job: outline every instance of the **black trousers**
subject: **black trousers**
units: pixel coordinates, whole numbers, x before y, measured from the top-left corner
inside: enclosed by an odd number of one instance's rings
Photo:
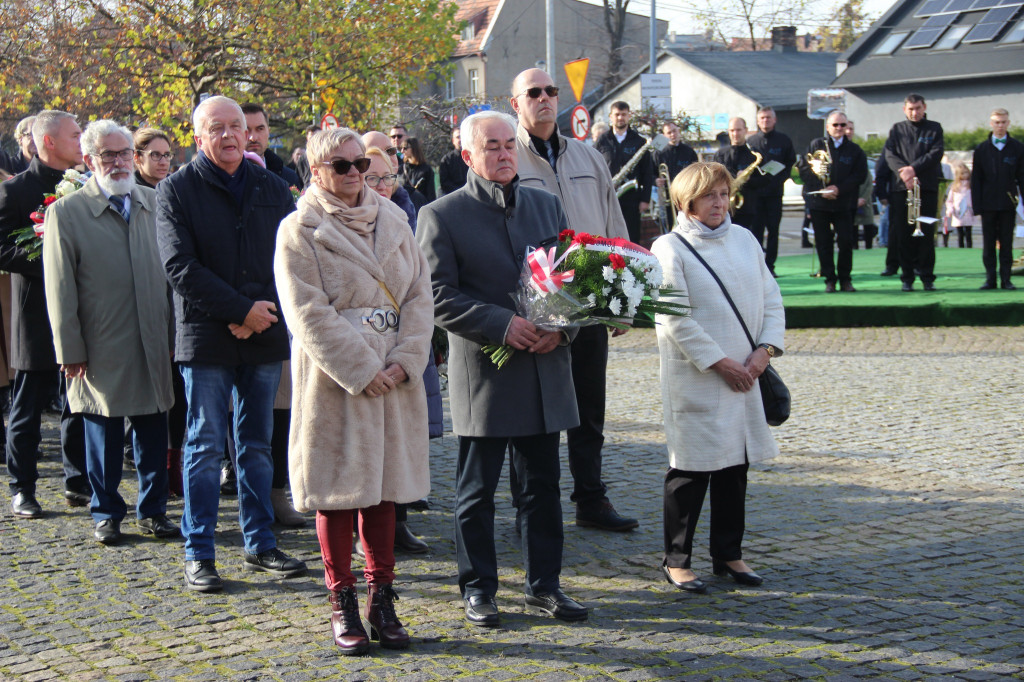
[[[29,371],[17,370],[11,389],[11,407],[8,424],[6,444],[7,465],[10,476],[9,484],[12,495],[22,492],[35,496],[38,473],[37,464],[41,439],[41,415],[51,399],[56,370]],[[88,494],[90,490],[86,472],[84,427],[81,415],[71,413],[66,401],[61,418],[61,440],[65,485],[65,489]]]
[[[998,258],[1000,282],[1004,284],[1011,282],[1012,259],[1012,248],[1015,219],[1015,210],[1007,211],[986,211],[981,213],[983,246],[982,259],[986,272],[986,282],[996,284],[996,242],[999,242]]]
[[[934,271],[935,257],[935,224],[920,224],[924,237],[914,237],[915,226],[907,223],[907,191],[890,193],[890,242],[896,236],[901,280],[907,283],[913,283],[916,275],[925,283],[933,283],[935,279]],[[920,217],[937,217],[938,191],[920,190],[921,203]]]
[[[464,598],[476,595],[494,596],[497,592],[498,578],[494,531],[494,494],[503,468],[506,446],[512,445],[512,464],[517,474],[519,490],[518,514],[523,561],[526,569],[526,594],[542,594],[558,588],[562,557],[563,535],[559,485],[560,469],[558,451],[559,433],[517,437],[459,437],[459,452],[456,476],[455,535],[460,590]]]
[[[749,465],[745,463],[716,471],[704,472],[686,471],[670,468],[666,475],[664,487],[664,524],[665,566],[690,569],[691,564],[693,537],[707,491],[710,485],[710,553],[713,560],[726,562],[742,559],[742,542],[745,529],[745,500]]]
[[[641,221],[639,205],[640,203],[640,194],[638,190],[631,190],[621,197],[618,198],[619,203],[626,225],[630,241],[639,244],[641,237]]]
[[[852,260],[852,251],[856,234],[852,214],[847,211],[828,211],[811,209],[810,213],[815,239],[815,246],[820,263],[821,276],[830,284],[851,282]],[[838,256],[833,256],[833,243],[838,247]]]
[[[777,259],[780,223],[782,218],[782,195],[778,196],[757,196],[752,199],[752,214],[753,225],[750,226],[755,236],[762,245],[765,252],[765,261],[769,269],[774,272],[774,265]],[[767,242],[765,239],[767,233]]]
[[[600,504],[606,499],[606,487],[602,480],[602,450],[604,439],[603,432],[605,420],[606,376],[608,353],[608,331],[601,325],[581,327],[570,347],[572,375],[580,419],[580,426],[567,431],[569,469],[575,482],[570,499],[581,507]]]

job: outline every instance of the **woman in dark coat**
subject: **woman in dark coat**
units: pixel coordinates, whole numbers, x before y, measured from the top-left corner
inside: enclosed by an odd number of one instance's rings
[[[436,194],[433,170],[425,158],[420,144],[417,138],[410,137],[405,140],[400,148],[403,156],[404,165],[403,172],[405,188],[414,189],[420,193],[430,202],[436,200]]]

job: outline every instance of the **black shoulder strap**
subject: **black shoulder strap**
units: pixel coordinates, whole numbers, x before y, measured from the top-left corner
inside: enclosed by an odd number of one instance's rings
[[[757,347],[746,325],[735,304],[724,285],[716,273],[706,261],[682,235],[675,231],[671,233],[680,239],[697,259],[708,271],[719,285],[727,301],[732,309],[745,333],[751,345],[752,350],[756,350]]]

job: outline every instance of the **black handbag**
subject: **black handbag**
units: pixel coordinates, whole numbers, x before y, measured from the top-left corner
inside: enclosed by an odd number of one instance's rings
[[[791,403],[791,396],[788,388],[774,367],[769,363],[759,378],[759,384],[766,421],[769,426],[778,426],[784,423],[790,417]],[[736,306],[724,285],[717,274],[705,260],[683,236],[677,232],[673,232],[687,247],[696,258],[708,271],[718,284],[744,331],[753,350],[757,350],[757,346]]]

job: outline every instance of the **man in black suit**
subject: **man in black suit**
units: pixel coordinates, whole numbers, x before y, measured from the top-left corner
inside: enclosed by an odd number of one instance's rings
[[[446,153],[442,158],[439,165],[440,186],[443,194],[450,194],[465,185],[467,176],[468,168],[462,158],[461,131],[457,127],[452,130],[451,138],[453,149]]]
[[[804,155],[798,162],[803,188],[803,195],[809,211],[826,292],[833,293],[838,289],[844,292],[855,292],[851,279],[852,253],[856,237],[853,215],[861,185],[867,177],[866,156],[859,146],[846,137],[847,116],[837,109],[829,114],[826,122],[827,136],[811,141],[807,155],[823,152],[830,161],[812,165]],[[839,257],[833,260],[833,229]]]
[[[747,144],[747,134],[748,130],[745,120],[739,117],[735,117],[729,120],[728,135],[730,144],[721,148],[715,152],[714,161],[723,164],[735,178],[756,162],[759,167],[752,170],[740,192],[743,198],[742,206],[730,212],[732,222],[749,230],[757,236],[755,225],[757,221],[755,211],[764,188],[767,186],[768,181],[759,168],[764,159],[758,162],[752,150]]]
[[[37,152],[25,172],[0,185],[0,270],[11,271],[13,308],[10,366],[15,369],[6,445],[13,514],[25,518],[39,518],[43,511],[35,498],[42,412],[48,404],[59,374],[43,284],[42,258],[33,258],[15,242],[14,232],[31,225],[30,215],[42,204],[45,194],[52,193],[67,170],[84,162],[80,145],[81,130],[74,115],[65,112],[48,110],[39,113],[33,123],[32,133]],[[86,506],[93,496],[85,473],[84,430],[81,415],[72,415],[66,404],[61,419],[61,436],[65,483],[65,498],[71,506]]]
[[[998,261],[999,265],[1000,285],[1003,289],[1012,290],[1017,288],[1011,283],[1012,247],[1017,206],[1024,189],[1024,144],[1008,135],[1010,119],[1007,109],[998,108],[992,112],[990,118],[991,136],[974,150],[971,183],[971,200],[974,214],[982,217],[983,252],[982,257],[986,273],[986,281],[980,288],[984,290],[996,289],[996,243],[999,243]]]
[[[447,331],[450,345],[450,394],[453,430],[459,437],[455,513],[459,582],[469,624],[492,627],[500,624],[496,600],[498,577],[494,531],[494,496],[509,444],[519,483],[519,526],[526,573],[526,606],[566,621],[586,620],[589,610],[563,593],[559,583],[563,542],[560,496],[559,432],[580,424],[574,394],[567,334],[541,330],[516,313],[511,297],[520,277],[527,249],[553,243],[569,223],[558,199],[547,191],[519,184],[515,120],[503,113],[487,111],[468,116],[462,123],[463,157],[470,168],[466,186],[423,207],[418,219],[418,238],[431,267],[436,323]],[[516,352],[500,370],[481,349],[486,344],[509,344]]]
[[[613,177],[626,166],[648,141],[629,125],[631,114],[629,104],[623,101],[617,101],[611,104],[609,115],[612,127],[597,140],[595,147],[603,155]],[[626,176],[626,181],[636,181],[636,186],[622,194],[618,199],[631,242],[639,243],[641,238],[641,214],[648,209],[655,177],[654,167],[650,151],[642,155],[636,165]]]
[[[752,231],[765,248],[765,259],[769,270],[774,274],[774,265],[777,258],[779,231],[782,215],[782,204],[785,182],[790,176],[792,168],[796,162],[796,156],[792,142],[788,136],[776,130],[777,117],[772,107],[763,107],[758,111],[757,120],[758,132],[748,138],[749,148],[763,156],[762,166],[773,161],[780,163],[785,167],[774,174],[768,174],[765,178],[765,185],[761,192],[750,197],[753,220]]]

